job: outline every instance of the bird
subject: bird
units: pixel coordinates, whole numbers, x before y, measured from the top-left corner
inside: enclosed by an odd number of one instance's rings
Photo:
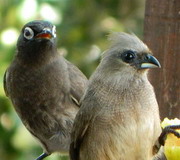
[[[9,98],[22,122],[28,130],[40,143],[44,151],[43,154],[38,157],[37,160],[41,160],[55,152],[68,154],[70,142],[70,135],[75,116],[79,109],[79,101],[85,90],[86,85],[88,81],[85,75],[74,65],[68,61],[59,53],[57,48],[56,27],[51,22],[43,20],[34,20],[24,25],[17,41],[17,50],[13,60],[7,69],[4,76],[4,89],[6,94]]]
[[[153,87],[148,79],[148,70],[151,68],[160,68],[161,66],[158,60],[152,55],[152,51],[135,35],[122,32],[114,32],[109,35],[110,45],[108,49],[103,54],[100,62],[94,73],[90,76],[88,85],[84,94],[80,102],[80,109],[77,114],[74,122],[71,135],[70,154],[71,160],[151,160],[156,152],[156,144],[161,131],[159,111],[158,105]]]

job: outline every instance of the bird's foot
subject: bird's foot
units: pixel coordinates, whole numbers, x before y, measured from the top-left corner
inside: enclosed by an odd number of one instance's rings
[[[36,159],[34,160],[42,160],[51,154],[43,153]]]
[[[167,135],[167,134],[171,133],[175,135],[176,137],[180,138],[180,133],[179,133],[174,129],[180,129],[180,125],[171,125],[167,126],[163,129],[161,134],[158,140],[160,145],[164,146]]]

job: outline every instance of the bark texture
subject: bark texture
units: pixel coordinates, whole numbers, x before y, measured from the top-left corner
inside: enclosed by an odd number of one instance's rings
[[[162,68],[151,71],[150,76],[151,81],[155,89],[156,94],[160,109],[160,113],[162,121],[165,117],[172,118],[176,118],[174,117],[180,118],[180,0],[147,0],[146,3],[145,17],[144,32],[144,39],[145,43],[149,46],[161,64]]]

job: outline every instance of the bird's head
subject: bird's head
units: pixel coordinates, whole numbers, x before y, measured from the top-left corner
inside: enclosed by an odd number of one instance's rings
[[[134,35],[129,34],[125,33],[114,33],[110,35],[109,39],[111,40],[112,44],[109,50],[106,51],[103,55],[102,59],[102,63],[106,64],[110,67],[107,68],[110,68],[111,72],[116,71],[123,70],[121,69],[125,68],[125,71],[136,72],[137,70],[138,74],[140,71],[141,73],[150,68],[155,68],[160,67],[160,64],[158,60],[153,56],[151,52],[148,48],[139,38]]]
[[[18,51],[29,52],[36,52],[41,51],[46,49],[50,49],[54,46],[56,45],[56,27],[49,22],[47,21],[40,20],[36,20],[30,22],[25,25],[24,26],[21,31],[17,44],[17,47]]]

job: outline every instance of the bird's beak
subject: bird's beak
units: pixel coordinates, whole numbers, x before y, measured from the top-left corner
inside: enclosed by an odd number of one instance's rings
[[[47,28],[44,28],[41,33],[38,34],[34,37],[37,39],[49,39],[53,38],[53,35],[51,29]]]
[[[142,62],[140,66],[141,69],[154,68],[160,67],[158,68],[162,67],[161,66],[158,60],[153,56],[148,54],[147,56],[146,54],[146,57]]]

